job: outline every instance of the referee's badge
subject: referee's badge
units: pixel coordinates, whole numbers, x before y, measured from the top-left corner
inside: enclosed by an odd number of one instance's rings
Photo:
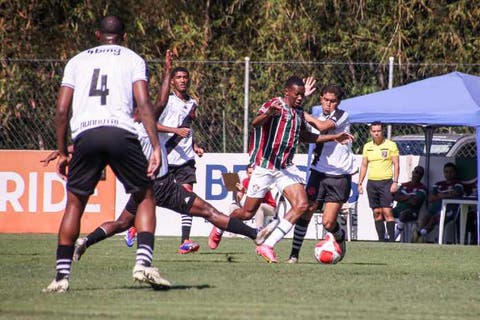
[[[382,150],[381,153],[382,158],[386,159],[388,155],[388,151],[386,150]]]

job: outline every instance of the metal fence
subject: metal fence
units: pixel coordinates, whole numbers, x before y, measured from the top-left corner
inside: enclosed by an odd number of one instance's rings
[[[249,61],[249,70],[246,74],[246,62],[243,58],[236,61],[175,61],[175,66],[182,65],[189,69],[191,74],[191,94],[200,100],[198,117],[194,126],[196,141],[205,147],[207,152],[231,152],[236,153],[244,151],[244,125],[249,123],[262,103],[272,97],[282,95],[282,89],[285,79],[292,75],[308,76],[313,75],[317,80],[318,85],[333,83],[343,86],[348,97],[369,93],[388,88],[389,70],[392,75],[393,86],[397,86],[421,79],[454,71],[458,71],[473,74],[480,74],[480,65],[472,64],[447,65],[443,64],[393,64],[393,71],[388,64],[380,63],[302,62],[295,61],[283,62]],[[52,149],[56,148],[54,119],[56,96],[63,72],[64,60],[0,60],[0,149]],[[148,61],[151,77],[151,96],[156,97],[156,91],[162,80],[163,60]],[[361,152],[361,148],[369,137],[367,124],[356,124],[351,127],[356,139],[353,147],[356,154]],[[422,128],[414,125],[391,125],[391,135],[423,134]],[[449,133],[472,134],[475,129],[467,127],[437,127],[435,133]],[[317,94],[306,101],[305,107],[307,111],[320,100]],[[477,156],[473,148],[463,156],[467,157]],[[306,145],[301,145],[299,152],[306,152]]]

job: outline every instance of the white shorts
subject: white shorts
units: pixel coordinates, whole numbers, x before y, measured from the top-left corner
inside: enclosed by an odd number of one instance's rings
[[[274,187],[276,187],[281,194],[286,187],[295,184],[305,184],[305,173],[300,170],[294,165],[293,165],[283,169],[277,169],[271,170],[257,166],[255,167],[250,180],[246,195],[251,198],[263,198],[268,191]]]

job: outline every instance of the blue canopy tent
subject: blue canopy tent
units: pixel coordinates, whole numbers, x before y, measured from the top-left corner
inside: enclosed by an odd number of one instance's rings
[[[478,156],[480,152],[480,77],[458,72],[454,72],[443,75],[429,78],[398,87],[348,99],[342,101],[340,107],[348,112],[352,123],[370,123],[374,121],[380,121],[386,123],[409,124],[423,125],[426,129],[427,173],[429,164],[430,149],[433,133],[432,126],[446,125],[455,126],[470,126],[476,128],[477,154],[477,168],[480,168],[480,161]],[[480,201],[477,205],[477,221],[480,221]],[[480,239],[480,223],[477,223],[477,239]],[[315,107],[312,113],[318,113],[320,107]],[[480,190],[480,180],[477,178],[477,190]]]

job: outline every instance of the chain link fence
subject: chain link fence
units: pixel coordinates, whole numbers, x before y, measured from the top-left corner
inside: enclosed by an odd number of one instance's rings
[[[54,149],[56,144],[54,119],[56,96],[63,72],[65,61],[55,60],[33,60],[0,60],[0,149]],[[225,152],[238,153],[244,151],[245,79],[245,61],[241,59],[237,61],[175,61],[174,66],[182,65],[191,71],[191,94],[200,101],[197,120],[194,126],[196,140],[208,152]],[[318,87],[330,83],[340,84],[345,90],[347,98],[388,88],[389,65],[380,63],[296,62],[282,62],[250,61],[250,70],[248,74],[248,123],[250,123],[261,104],[272,97],[281,95],[284,82],[290,75],[315,76]],[[480,65],[410,64],[394,64],[393,85],[397,86],[429,77],[455,71],[473,74],[480,74]],[[148,61],[151,77],[151,94],[154,99],[162,78],[163,61],[159,60]],[[362,146],[369,138],[368,124],[354,124],[351,129],[356,138],[353,148],[355,153],[361,153]],[[423,127],[412,125],[395,125],[391,126],[391,136],[423,134]],[[435,134],[457,134],[468,135],[474,133],[474,128],[466,127],[436,127]],[[318,94],[311,97],[306,101],[305,108],[308,111],[319,102]],[[464,157],[476,157],[475,147],[462,151]],[[298,152],[306,152],[307,146],[302,144]]]

